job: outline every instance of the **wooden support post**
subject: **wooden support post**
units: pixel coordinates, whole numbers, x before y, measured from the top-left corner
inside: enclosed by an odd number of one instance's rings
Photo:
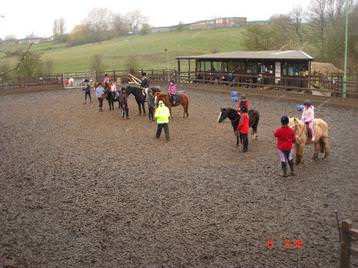
[[[342,233],[341,252],[341,258],[340,267],[343,268],[349,268],[350,266],[350,255],[351,239],[350,230],[352,227],[352,221],[350,220],[344,220],[342,223],[342,229],[341,227]]]
[[[177,63],[178,65],[178,81],[176,81],[180,83],[181,81],[180,82],[181,78],[180,80],[181,76],[180,64],[180,60],[179,58]]]
[[[191,83],[191,72],[190,59],[188,59],[188,68],[189,66],[188,71],[188,82]]]

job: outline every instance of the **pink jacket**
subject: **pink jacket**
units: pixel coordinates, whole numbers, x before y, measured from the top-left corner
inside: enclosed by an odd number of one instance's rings
[[[172,82],[169,86],[168,91],[170,95],[175,95],[176,93],[176,84],[172,84]]]
[[[312,106],[306,107],[305,105],[302,115],[301,120],[306,123],[312,122],[314,119],[314,106],[310,105]]]

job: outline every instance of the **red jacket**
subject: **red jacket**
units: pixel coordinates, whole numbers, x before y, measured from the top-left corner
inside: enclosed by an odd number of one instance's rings
[[[274,135],[277,139],[277,148],[280,150],[290,150],[292,149],[292,145],[296,142],[296,136],[295,131],[291,128],[287,126],[283,126],[279,128],[274,132]]]
[[[241,117],[239,123],[237,127],[237,130],[240,132],[238,133],[244,134],[248,134],[249,132],[249,115],[246,113],[241,113],[240,115]]]

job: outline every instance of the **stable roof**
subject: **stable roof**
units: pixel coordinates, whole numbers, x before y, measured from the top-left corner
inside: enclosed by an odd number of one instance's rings
[[[175,59],[190,59],[215,60],[236,59],[258,59],[263,60],[261,59],[278,60],[313,60],[314,58],[309,55],[301,50],[286,50],[282,51],[278,50],[274,50],[270,51],[239,51],[229,52],[210,54],[199,55],[187,56],[179,56]]]

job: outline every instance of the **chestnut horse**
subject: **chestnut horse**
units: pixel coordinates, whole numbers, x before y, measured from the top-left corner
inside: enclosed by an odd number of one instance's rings
[[[295,146],[296,152],[296,165],[303,163],[304,146],[310,144],[314,143],[314,150],[313,159],[317,161],[319,152],[324,153],[324,158],[328,157],[329,153],[328,134],[328,127],[327,123],[323,120],[318,118],[314,120],[314,125],[315,131],[314,138],[314,142],[312,142],[312,139],[307,137],[307,129],[306,125],[302,121],[297,118],[289,118],[289,126],[295,130],[296,134],[296,142]]]
[[[156,92],[155,95],[155,104],[157,104],[161,99],[164,103],[169,109],[171,115],[172,117],[171,107],[175,107],[181,105],[183,106],[183,116],[184,118],[189,116],[188,110],[189,102],[189,96],[185,93],[177,93],[177,97],[178,95],[180,99],[174,105],[170,102],[169,95],[168,93],[160,92]]]

